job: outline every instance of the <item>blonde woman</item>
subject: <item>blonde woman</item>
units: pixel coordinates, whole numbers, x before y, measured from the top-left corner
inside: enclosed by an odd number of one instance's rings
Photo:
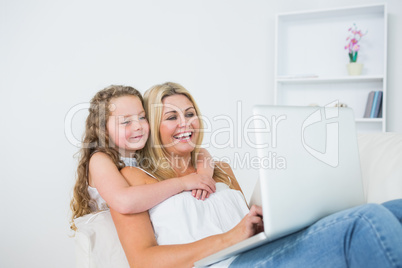
[[[133,215],[123,215],[113,210],[111,212],[122,245],[131,267],[192,267],[194,262],[245,239],[261,231],[262,221],[262,212],[260,207],[254,206],[249,210],[230,166],[217,162],[214,171],[214,178],[217,183],[217,191],[204,202],[192,199],[188,192],[183,192],[168,199],[146,212]],[[325,218],[306,229],[215,264],[220,267],[327,267],[396,267],[402,265],[402,200],[396,200],[383,205],[366,205],[338,213]],[[150,119],[151,134],[142,166],[147,167],[148,172],[135,168],[126,168],[121,171],[128,183],[135,186],[150,184],[156,184],[174,177],[189,174],[195,171],[198,148],[201,143],[203,135],[199,109],[189,92],[180,85],[172,82],[151,87],[145,94],[145,107]]]

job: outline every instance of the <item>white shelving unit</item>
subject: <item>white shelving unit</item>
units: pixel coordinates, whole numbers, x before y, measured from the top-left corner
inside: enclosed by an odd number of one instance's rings
[[[286,13],[278,14],[276,20],[275,99],[275,105],[315,105],[324,106],[337,100],[341,103],[345,103],[354,110],[358,132],[386,131],[386,120],[387,80],[387,13],[386,4],[358,6],[324,10]],[[349,62],[348,52],[344,49],[347,42],[348,30],[355,23],[363,32],[368,31],[366,35],[360,41],[361,48],[357,61],[364,64],[363,73],[359,76],[348,76],[346,66]],[[383,90],[382,118],[363,118],[369,92]]]

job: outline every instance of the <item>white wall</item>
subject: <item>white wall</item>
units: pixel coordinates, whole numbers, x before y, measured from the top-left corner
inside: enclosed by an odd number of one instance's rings
[[[179,82],[191,91],[198,101],[204,115],[212,121],[212,129],[224,129],[220,134],[206,134],[206,142],[212,138],[215,145],[208,148],[213,155],[231,161],[248,198],[257,175],[255,170],[234,163],[236,153],[242,158],[247,154],[255,158],[255,153],[238,131],[251,114],[253,104],[273,104],[274,46],[275,13],[282,12],[376,3],[370,0],[342,0],[320,1],[316,0],[246,1],[235,0],[171,1],[117,1],[95,0],[88,1],[0,0],[0,85],[1,95],[0,116],[1,174],[0,267],[74,267],[73,239],[68,237],[69,204],[77,160],[72,157],[79,150],[69,142],[65,135],[65,117],[75,105],[89,101],[96,91],[110,84],[131,85],[143,92],[154,84],[169,81]],[[402,3],[398,0],[388,0],[389,16],[388,99],[389,131],[402,132],[402,122],[397,118],[402,112],[402,78],[398,73],[402,67],[401,37],[396,30],[402,28]],[[86,112],[81,110],[74,118],[72,125],[74,135],[80,139]],[[233,118],[233,136],[228,132],[229,123],[216,115]],[[229,141],[233,144],[218,150],[218,146]],[[238,117],[239,104],[243,108]]]

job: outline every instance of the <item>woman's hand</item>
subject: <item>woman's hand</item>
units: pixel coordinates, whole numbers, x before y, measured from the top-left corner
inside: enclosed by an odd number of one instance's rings
[[[186,190],[192,190],[192,194],[195,198],[204,200],[204,199],[209,197],[209,194],[213,193],[216,191],[215,180],[213,180],[213,178],[206,175],[202,174],[193,173],[179,178],[183,184],[183,189]]]
[[[253,205],[250,209],[249,213],[232,229],[229,231],[227,233],[232,244],[234,244],[244,240],[254,235],[263,231],[263,223],[262,208],[259,206]]]

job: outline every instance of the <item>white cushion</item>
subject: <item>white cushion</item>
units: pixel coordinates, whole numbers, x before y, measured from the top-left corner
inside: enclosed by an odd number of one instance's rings
[[[380,203],[394,199],[402,198],[402,133],[374,133],[372,134],[360,134],[358,137],[362,174],[367,202]]]
[[[74,221],[78,229],[75,235],[76,267],[83,268],[103,268],[101,267],[109,268],[113,267],[124,268],[129,267],[125,254],[121,245],[109,210],[100,212],[96,214],[89,214],[76,219]]]

